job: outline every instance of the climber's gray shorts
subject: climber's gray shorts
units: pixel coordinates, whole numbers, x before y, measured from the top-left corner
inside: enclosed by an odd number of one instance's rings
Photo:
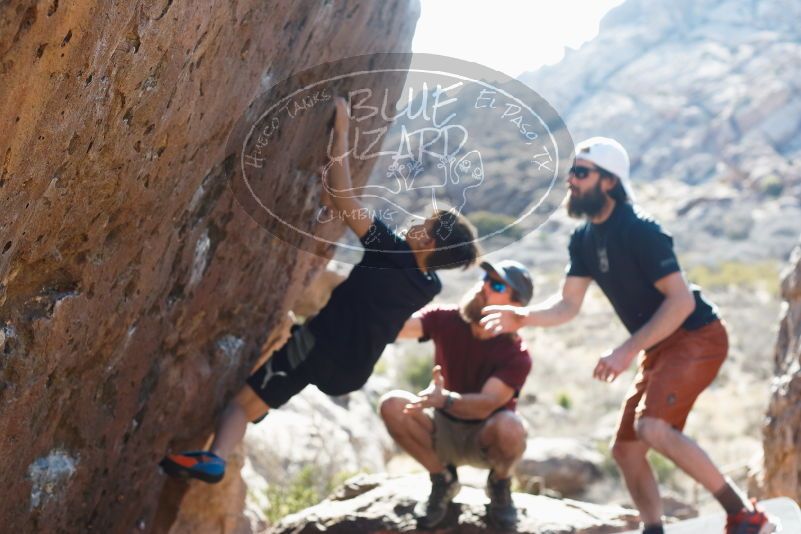
[[[486,421],[482,420],[476,421],[470,421],[460,420],[445,414],[439,410],[433,410],[433,414],[430,410],[427,414],[432,418],[434,427],[433,438],[434,449],[441,462],[445,464],[451,464],[455,466],[468,465],[479,468],[490,468],[486,450],[482,449],[479,444],[479,435]]]

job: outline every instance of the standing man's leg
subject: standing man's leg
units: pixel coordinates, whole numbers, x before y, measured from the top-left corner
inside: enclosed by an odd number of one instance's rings
[[[748,513],[754,512],[745,494],[730,480],[724,477],[709,457],[697,443],[664,421],[650,417],[643,417],[638,420],[636,426],[638,434],[653,448],[671,460],[681,469],[711,493],[721,505],[729,516],[735,516],[744,510]]]
[[[646,456],[649,446],[641,441],[620,441],[616,440],[612,446],[612,455],[623,477],[633,502],[639,512],[641,520],[646,527],[655,527],[662,524],[662,505],[657,482]]]
[[[661,533],[663,508],[656,478],[646,456],[650,446],[639,439],[635,429],[635,423],[637,411],[651,379],[650,361],[643,360],[632,384],[622,405],[620,419],[613,444],[611,448],[612,455],[623,477],[632,500],[640,515],[640,519],[645,527],[644,532]]]
[[[709,457],[700,447],[697,443],[665,421],[652,417],[641,417],[636,424],[636,430],[642,441],[672,461],[683,471],[713,494],[726,484],[726,480]]]
[[[634,424],[637,437],[672,461],[682,470],[717,497],[721,493],[720,502],[729,514],[734,514],[747,505],[738,492],[733,490],[709,457],[695,442],[681,432],[697,398],[714,380],[728,353],[728,339],[725,329],[719,320],[694,331],[679,330],[650,354],[646,355],[646,359],[650,359],[650,377],[645,394],[638,408]]]
[[[765,528],[757,532],[772,532],[772,524],[764,514],[753,509],[745,495],[731,481],[726,479],[703,449],[682,432],[688,415],[698,397],[714,380],[728,353],[728,337],[722,322],[716,321],[694,331],[681,330],[654,352],[652,361],[650,381],[640,404],[634,426],[639,439],[668,458],[711,493],[725,510],[734,529],[743,524]]]

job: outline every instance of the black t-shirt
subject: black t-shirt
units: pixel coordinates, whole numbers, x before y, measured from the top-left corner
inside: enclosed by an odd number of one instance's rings
[[[415,312],[430,302],[441,291],[441,282],[434,272],[425,273],[419,269],[411,249],[402,237],[395,234],[379,219],[375,219],[370,229],[361,240],[365,250],[362,260],[355,266],[345,281],[335,288],[327,304],[308,324],[315,337],[314,361],[310,368],[312,382],[327,394],[338,395],[357,390],[366,382],[386,345],[394,341],[407,319]]]
[[[664,300],[664,296],[653,284],[665,276],[681,270],[673,248],[673,239],[654,220],[638,212],[628,203],[617,203],[610,217],[601,224],[587,222],[576,229],[571,236],[569,245],[570,263],[567,268],[567,276],[590,277],[597,283],[609,300],[628,331],[632,334],[649,321]],[[697,329],[715,320],[717,316],[716,308],[704,299],[698,286],[691,285],[696,304],[695,309],[681,326],[688,330]]]

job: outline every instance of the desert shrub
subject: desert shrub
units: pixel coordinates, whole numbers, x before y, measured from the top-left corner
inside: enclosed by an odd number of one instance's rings
[[[747,239],[750,235],[753,228],[753,220],[743,219],[742,220],[728,221],[724,229],[723,234],[729,239],[733,241],[742,241]]]
[[[674,463],[660,454],[652,450],[650,450],[647,455],[648,460],[657,478],[660,483],[667,483],[672,481],[677,469]]]
[[[558,405],[567,410],[571,409],[573,405],[572,397],[567,391],[562,391],[557,394],[556,400]]]
[[[431,381],[432,375],[432,369],[434,365],[431,356],[424,354],[413,354],[407,356],[404,360],[401,375],[402,379],[409,390],[415,393],[427,387]]]
[[[759,181],[759,188],[762,194],[769,197],[777,198],[782,194],[784,187],[782,180],[778,176],[770,174]]]
[[[317,465],[310,464],[305,466],[293,477],[281,484],[271,484],[265,492],[270,505],[263,511],[271,525],[277,522],[283,517],[310,507],[316,505],[324,499],[337,487],[354,474],[341,472],[328,478]]]
[[[378,361],[374,367],[373,373],[376,375],[386,375],[388,372],[388,365],[385,359],[381,357]]]
[[[688,270],[688,276],[690,281],[698,284],[703,288],[717,289],[735,286],[752,289],[763,289],[774,295],[778,295],[779,283],[779,264],[774,261],[763,261],[751,263],[747,263],[736,261],[727,261],[713,267],[698,265]]]
[[[480,210],[471,213],[467,215],[468,219],[474,224],[478,232],[479,236],[485,236],[498,231],[513,223],[516,219],[507,215],[486,211]],[[520,239],[523,235],[523,230],[518,224],[510,227],[498,235],[514,239]]]
[[[647,455],[648,460],[659,482],[664,483],[672,482],[677,469],[674,463],[668,459],[652,450],[650,450]],[[616,463],[612,455],[612,451],[607,442],[598,442],[597,449],[603,457],[603,461],[600,467],[603,474],[616,479],[620,478],[620,473]]]

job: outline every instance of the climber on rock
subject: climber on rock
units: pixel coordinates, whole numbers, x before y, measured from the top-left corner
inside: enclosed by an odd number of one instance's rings
[[[248,378],[246,384],[224,409],[209,450],[178,453],[165,457],[160,464],[169,475],[186,478],[194,478],[213,483],[223,479],[226,458],[243,438],[248,422],[258,422],[272,409],[279,407],[312,383],[328,395],[342,395],[357,390],[365,384],[386,345],[394,340],[409,317],[432,300],[442,289],[436,270],[447,268],[465,268],[474,263],[478,253],[475,230],[467,220],[452,212],[438,211],[408,232],[405,238],[395,234],[379,218],[363,218],[359,214],[366,212],[358,198],[331,195],[330,200],[365,247],[364,255],[348,276],[333,292],[325,307],[303,325],[293,327],[290,339]],[[346,100],[335,97],[334,126],[329,153],[334,164],[328,166],[327,187],[335,191],[352,191],[348,159],[348,134],[350,117]]]
[[[715,307],[706,301],[697,286],[688,286],[673,250],[673,239],[653,220],[634,207],[629,178],[629,156],[623,147],[614,139],[595,137],[580,143],[568,179],[570,193],[566,207],[570,216],[587,219],[570,236],[569,261],[561,292],[543,304],[531,307],[489,306],[482,321],[488,332],[514,331],[523,326],[556,326],[577,316],[588,288],[593,279],[607,296],[631,337],[599,359],[592,376],[609,383],[629,368],[639,354],[638,371],[622,408],[612,452],[643,522],[645,534],[663,534],[662,507],[657,482],[645,454],[652,448],[665,456],[713,494],[728,514],[727,534],[764,534],[775,530],[774,520],[755,507],[729,479],[725,478],[698,444],[682,432],[688,415],[699,394],[711,384],[728,354],[727,330]]]
[[[531,359],[523,342],[514,332],[495,336],[481,327],[482,308],[488,305],[526,305],[533,295],[533,283],[529,272],[518,262],[508,260],[495,263],[483,262],[484,279],[466,294],[460,305],[428,307],[415,314],[405,324],[398,337],[434,341],[435,363],[432,381],[428,388],[416,394],[399,390],[388,393],[381,399],[380,412],[389,432],[401,447],[429,471],[432,485],[429,500],[416,508],[419,526],[432,529],[446,517],[449,504],[460,490],[456,466],[467,465],[490,469],[486,489],[490,498],[489,519],[497,527],[512,528],[516,521],[516,510],[511,496],[510,479],[513,467],[522,456],[526,446],[526,431],[523,421],[515,412],[518,396],[531,368]]]

